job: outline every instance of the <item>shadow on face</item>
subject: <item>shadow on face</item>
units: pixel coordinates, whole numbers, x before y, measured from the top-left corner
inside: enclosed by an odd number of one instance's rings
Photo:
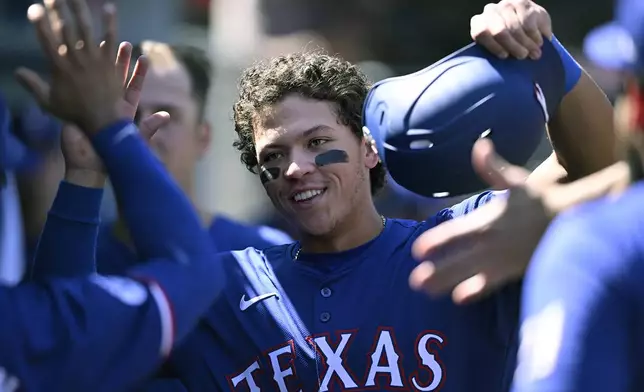
[[[201,102],[194,96],[190,76],[184,66],[173,58],[171,52],[149,48],[147,55],[150,61],[149,69],[142,90],[136,120],[138,122],[158,111],[167,111],[170,115],[170,122],[159,130],[151,140],[151,145],[156,154],[163,162],[168,170],[180,184],[185,185],[193,177],[196,164],[207,151],[210,141],[210,129],[202,117]]]

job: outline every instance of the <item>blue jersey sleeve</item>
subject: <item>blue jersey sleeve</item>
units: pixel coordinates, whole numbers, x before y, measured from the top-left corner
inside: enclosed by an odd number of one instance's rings
[[[213,252],[213,246],[208,235],[203,229],[200,221],[190,201],[171,177],[140,136],[135,125],[128,121],[123,121],[112,125],[98,133],[93,140],[93,145],[101,157],[108,171],[121,212],[127,224],[129,232],[140,259],[170,259],[186,263],[193,257],[205,257]]]
[[[56,279],[40,283],[28,282],[14,288],[0,287],[0,312],[7,315],[0,324],[0,367],[27,391],[79,391],[83,390],[104,391],[126,390],[152,372],[170,352],[175,345],[192,330],[201,316],[222,291],[224,279],[219,256],[213,254],[209,259],[197,260],[187,264],[159,260],[146,263],[130,273],[137,278],[94,275],[90,277]],[[165,384],[170,388],[177,383],[170,381]]]
[[[436,225],[463,215],[465,215],[486,204],[496,197],[500,196],[504,197],[508,191],[486,191],[479,194],[474,195],[448,208],[443,209],[436,214],[430,217],[427,221],[430,228]]]
[[[173,323],[168,311],[172,306],[160,292],[160,288],[125,278],[95,276],[76,280],[57,280],[46,284],[26,283],[14,288],[0,287],[0,311],[6,315],[0,324],[0,365],[7,377],[26,391],[69,391],[94,390],[104,391],[125,390],[155,369],[164,354],[170,349],[168,337],[172,333]],[[195,324],[196,318],[189,321]]]
[[[576,219],[574,213],[557,218],[551,225],[535,253],[525,279],[522,312],[521,341],[513,388],[513,392],[588,391],[628,391],[632,366],[628,360],[633,348],[629,346],[629,309],[633,304],[618,291],[623,276],[628,274],[628,256],[623,253],[603,235],[596,235],[595,229],[603,224],[600,220],[594,222]]]
[[[139,379],[153,369],[175,344],[188,334],[201,316],[221,293],[225,280],[219,259],[191,204],[139,136],[136,127],[129,122],[120,122],[102,131],[92,140],[108,171],[135,246],[141,259],[147,261],[127,272],[128,278],[93,275],[85,280],[42,280],[42,286],[32,283],[4,292],[0,307],[5,313],[19,315],[1,326],[0,333],[3,347],[11,348],[0,359],[8,371],[24,383],[36,383],[29,390],[51,390],[60,386],[62,391],[79,390],[124,390],[134,378]],[[57,246],[73,246],[74,242]],[[22,347],[33,340],[34,344]],[[10,345],[12,336],[16,341]]]
[[[60,183],[56,197],[50,210],[44,227],[38,242],[34,258],[31,262],[30,275],[32,279],[39,280],[55,277],[85,276],[96,272],[95,253],[96,243],[100,220],[100,212],[103,189],[80,187],[64,181]]]

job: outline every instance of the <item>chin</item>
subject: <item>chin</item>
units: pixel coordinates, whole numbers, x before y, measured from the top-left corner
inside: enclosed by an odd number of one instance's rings
[[[331,232],[334,226],[330,224],[330,222],[326,221],[310,219],[305,220],[298,220],[297,224],[300,231],[306,234],[313,236],[322,236],[327,234]]]

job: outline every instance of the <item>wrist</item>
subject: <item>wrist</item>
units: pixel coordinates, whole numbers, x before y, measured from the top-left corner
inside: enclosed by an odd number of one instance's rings
[[[553,34],[551,42],[559,55],[562,62],[564,72],[565,82],[564,93],[567,94],[574,89],[581,78],[583,70],[582,68],[572,56],[558,40]]]
[[[82,123],[78,124],[84,132],[90,137],[95,136],[103,130],[111,125],[124,120],[123,116],[122,116],[117,113],[97,113],[94,117],[82,120]]]
[[[79,186],[89,188],[103,188],[105,184],[107,177],[106,173],[99,171],[83,169],[78,169],[70,168],[65,171],[64,180],[69,183]]]

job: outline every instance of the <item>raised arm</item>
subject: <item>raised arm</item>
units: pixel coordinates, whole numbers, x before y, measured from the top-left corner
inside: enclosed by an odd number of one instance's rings
[[[527,61],[538,58],[541,54],[541,47],[545,39],[550,39],[561,59],[565,78],[565,94],[556,112],[548,121],[548,134],[554,150],[553,155],[531,174],[529,181],[538,184],[546,184],[563,175],[570,181],[586,176],[615,163],[617,159],[612,106],[603,92],[567,51],[552,33],[552,25],[550,17],[544,8],[529,0],[503,0],[496,4],[488,4],[482,13],[473,17],[471,24],[471,34],[473,39],[501,58],[512,57]]]
[[[21,336],[16,342],[27,348],[5,352],[6,369],[17,374],[33,366],[35,380],[55,381],[66,390],[94,390],[105,377],[114,376],[114,381],[105,380],[106,390],[119,390],[127,387],[134,378],[139,379],[160,360],[160,354],[167,355],[175,342],[185,336],[222,290],[225,280],[220,262],[190,203],[148,149],[134,124],[124,119],[118,106],[123,89],[112,60],[114,31],[109,31],[102,50],[90,44],[79,48],[71,35],[65,34],[67,48],[74,48],[68,55],[60,51],[46,22],[44,9],[40,4],[29,8],[29,18],[35,25],[41,44],[53,67],[51,88],[47,88],[37,74],[28,70],[20,70],[21,79],[32,91],[42,106],[64,121],[75,123],[93,143],[109,174],[131,231],[134,244],[147,262],[129,271],[130,279],[94,276],[84,280],[55,280],[43,286],[31,284],[4,293],[6,313],[13,312],[17,315],[3,325],[7,330],[2,347],[13,347],[8,340]],[[62,24],[73,28],[75,24],[81,38],[91,42],[89,15],[86,5],[82,0],[74,0],[70,2],[73,19]],[[69,378],[82,365],[93,367],[87,370],[89,377]],[[126,349],[129,357],[137,357],[142,361],[137,364],[122,356]],[[114,297],[126,306],[115,306],[105,298]],[[57,372],[51,373],[46,363],[57,363]],[[115,336],[106,346],[106,333]],[[134,346],[143,351],[135,355],[131,351]],[[113,8],[105,8],[108,15],[114,13]],[[94,291],[96,285],[108,293]],[[131,342],[141,338],[140,346]],[[144,322],[139,329],[132,324]],[[51,338],[40,338],[41,333]],[[147,333],[152,336],[141,340]]]
[[[41,281],[54,277],[64,277],[87,276],[96,271],[95,258],[95,249],[99,226],[100,209],[103,192],[102,188],[80,186],[63,180],[60,185],[54,202],[49,212],[35,252],[34,260],[30,261],[29,276],[30,280]]]
[[[95,251],[100,219],[100,209],[104,186],[107,175],[105,167],[100,157],[95,151],[89,138],[73,124],[68,123],[63,126],[61,143],[65,164],[65,181],[61,182],[55,199],[39,239],[37,250],[30,269],[32,279],[45,279],[53,277],[63,277],[82,276],[96,272]],[[129,83],[123,85],[123,95],[119,106],[121,115],[125,118],[133,118],[137,108],[141,87],[147,71],[147,60],[143,57],[137,61]],[[166,113],[156,113],[141,121],[141,135],[146,141],[169,119]],[[125,42],[120,45],[116,58],[115,67],[122,74],[123,82],[127,79],[132,47],[129,43]],[[56,10],[50,9],[54,15]]]

